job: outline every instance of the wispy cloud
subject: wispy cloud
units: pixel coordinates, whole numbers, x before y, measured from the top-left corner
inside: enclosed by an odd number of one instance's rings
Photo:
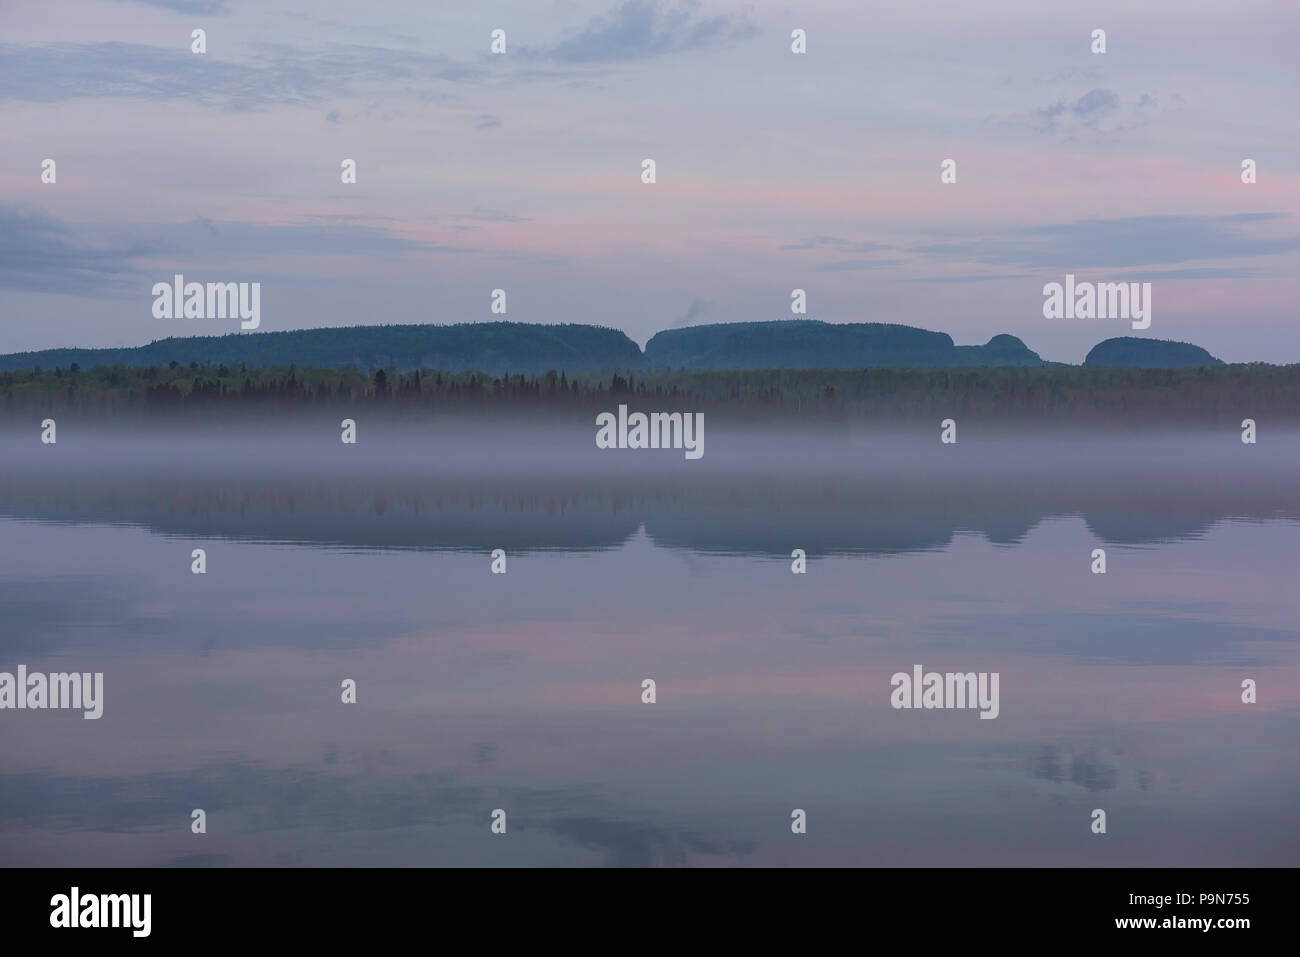
[[[1064,99],[1036,112],[1048,129],[1057,129],[1063,118],[1068,117],[1083,125],[1095,127],[1100,120],[1114,113],[1119,108],[1119,96],[1111,90],[1095,88],[1068,104]]]
[[[472,212],[458,216],[456,218],[488,222],[517,223],[533,222],[529,218],[483,208],[475,208]]]
[[[158,253],[160,244],[140,241],[95,243],[78,234],[65,223],[43,212],[0,205],[0,288],[84,295],[102,295],[126,288],[138,272],[131,260]]]
[[[1126,98],[1111,89],[1094,87],[1078,95],[1058,98],[1048,105],[1028,112],[990,118],[991,123],[1032,130],[1066,141],[1108,136],[1133,130],[1184,104],[1183,98],[1178,93],[1159,96],[1146,91],[1133,98]]]
[[[1033,274],[1027,273],[1003,273],[999,274],[966,274],[958,275],[921,277],[895,280],[895,282],[928,284],[933,283],[973,283],[991,281],[1014,280],[1035,278]]]
[[[1090,220],[1025,228],[996,235],[910,247],[905,251],[944,260],[1038,268],[1120,267],[1173,264],[1203,260],[1276,255],[1300,251],[1300,236],[1257,238],[1245,234],[1246,224],[1281,218],[1284,214],[1267,213],[1230,216],[1150,216],[1108,220]]]
[[[865,260],[844,260],[816,266],[814,271],[829,272],[865,270],[904,265],[906,260],[893,259]]]
[[[126,2],[134,2],[182,13],[200,15],[224,15],[230,12],[228,0],[126,0]]]
[[[350,77],[327,78],[318,71],[306,71],[301,63],[247,62],[238,64],[207,55],[193,55],[190,51],[119,42],[91,44],[0,45],[0,99],[50,103],[75,98],[132,98],[152,100],[181,99],[211,107],[246,109],[276,104],[303,104],[343,91]]]
[[[713,301],[699,298],[693,298],[684,314],[676,319],[671,325],[675,328],[687,325],[700,316],[710,311],[714,305]]]
[[[130,235],[147,238],[173,258],[192,258],[199,261],[218,261],[280,255],[345,255],[384,258],[405,253],[466,253],[474,250],[404,236],[392,230],[340,218],[333,221],[278,224],[267,224],[238,221],[216,221],[200,218],[187,223],[165,224],[137,224],[125,228]]]
[[[136,223],[113,226],[69,224],[40,211],[0,205],[0,288],[86,295],[113,295],[137,285],[145,274],[140,261],[168,262],[179,268],[209,268],[231,262],[280,255],[335,255],[366,256],[387,261],[402,253],[469,253],[472,249],[405,237],[391,230],[337,218],[320,217],[317,221],[287,224],[266,224],[198,218],[185,223],[159,224]]]
[[[784,245],[780,249],[787,250],[831,249],[847,252],[866,253],[893,248],[889,245],[873,242],[855,241],[833,236],[814,236],[800,243]]]
[[[698,0],[687,0],[671,5],[655,0],[625,0],[611,11],[593,18],[573,36],[549,47],[525,52],[568,63],[593,63],[643,59],[747,39],[757,34],[757,28],[746,17],[732,14],[700,16]]]
[[[46,103],[78,98],[131,98],[149,100],[183,100],[211,108],[234,110],[259,110],[278,105],[313,104],[336,98],[378,95],[430,102],[451,97],[440,85],[453,84],[507,85],[538,80],[574,78],[571,72],[541,69],[519,63],[490,71],[477,64],[400,48],[354,44],[330,44],[316,49],[269,43],[252,43],[249,54],[236,61],[191,53],[187,46],[168,48],[133,43],[105,42],[88,44],[0,44],[0,99]]]
[[[1207,266],[1167,270],[1150,270],[1140,273],[1122,273],[1107,277],[1117,281],[1128,281],[1133,280],[1148,281],[1172,279],[1185,280],[1257,278],[1266,275],[1259,270],[1248,267],[1228,267]]]

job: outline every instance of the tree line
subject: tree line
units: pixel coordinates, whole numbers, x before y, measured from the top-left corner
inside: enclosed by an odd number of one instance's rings
[[[393,369],[269,367],[171,362],[167,365],[78,367],[0,372],[0,397],[7,412],[68,410],[100,414],[355,407],[359,404],[381,406],[402,414],[570,409],[610,410],[620,401],[640,410],[714,410],[740,419],[777,417],[887,420],[975,415],[1012,421],[1029,419],[1082,420],[1120,424],[1128,417],[1151,416],[1162,421],[1221,422],[1248,417],[1300,422],[1300,365],[1245,364],[1173,369],[1056,366],[1042,367],[875,368],[858,370],[674,371],[495,375],[425,369],[401,373]]]

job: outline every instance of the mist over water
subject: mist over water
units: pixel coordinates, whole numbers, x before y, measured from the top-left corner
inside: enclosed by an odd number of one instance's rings
[[[10,421],[0,439],[0,600],[5,608],[1,669],[104,671],[104,717],[54,711],[9,711],[0,745],[0,863],[55,865],[461,864],[1290,865],[1300,849],[1293,811],[1300,796],[1300,602],[1292,581],[1300,560],[1300,434],[1262,431],[1259,445],[1243,446],[1237,433],[1007,435],[962,428],[957,445],[941,445],[936,427],[885,433],[845,427],[781,431],[705,426],[703,459],[687,461],[680,450],[597,450],[593,423],[360,426],[356,446],[340,444],[338,427],[79,430],[69,418],[52,447]],[[920,663],[926,670],[1000,673],[1001,715],[890,708],[890,676]],[[509,840],[489,833],[492,808],[509,811]],[[1090,834],[1089,812],[1106,808],[1110,833]],[[1240,681],[1257,680],[1260,703],[1241,705]],[[791,809],[808,811],[808,834],[790,834]],[[189,812],[207,810],[208,834],[190,834]],[[340,704],[341,679],[357,680],[357,705]],[[191,575],[191,549],[207,550],[207,574]],[[657,704],[640,703],[642,678],[657,681]],[[1092,549],[1107,550],[1107,574],[1090,573]],[[507,575],[489,573],[494,548],[507,552]],[[807,575],[790,574],[793,549],[807,552]]]

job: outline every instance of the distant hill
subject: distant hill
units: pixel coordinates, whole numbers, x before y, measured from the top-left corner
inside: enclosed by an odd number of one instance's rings
[[[745,370],[786,368],[799,369],[849,369],[879,367],[925,367],[967,365],[1043,365],[1042,360],[1014,336],[999,335],[983,346],[956,347],[950,335],[897,324],[875,323],[832,324],[813,320],[791,320],[703,325],[660,332],[648,341],[644,354],[650,368]]]
[[[348,366],[411,370],[421,367],[451,372],[472,371],[498,376],[508,373],[538,375],[554,370],[576,373],[673,369],[678,371],[843,370],[888,367],[900,368],[1052,366],[1013,335],[996,335],[983,345],[956,346],[948,334],[891,323],[828,323],[811,319],[702,325],[663,331],[650,338],[644,352],[623,331],[584,324],[545,325],[513,322],[364,326],[162,339],[136,348],[60,349],[0,355],[0,372],[120,364],[131,366],[197,365],[342,369]],[[1087,355],[1085,366],[1181,367],[1223,364],[1203,349],[1187,343],[1126,337],[1104,340]]]
[[[1200,347],[1184,342],[1133,337],[1117,337],[1103,341],[1091,349],[1084,361],[1085,366],[1139,367],[1146,368],[1174,368],[1223,365],[1222,361]]]
[[[1000,334],[993,337],[984,346],[955,346],[954,350],[963,364],[985,366],[1038,366],[1056,364],[1046,362],[1036,353],[1032,351],[1017,337],[1007,334]]]
[[[553,369],[581,372],[642,367],[643,359],[638,345],[619,330],[580,324],[545,325],[510,322],[445,325],[384,325],[162,339],[141,347],[114,349],[60,349],[0,356],[0,370],[69,367],[74,361],[84,368],[117,363],[147,366],[194,362],[259,367],[288,366],[338,368],[349,365],[387,367],[406,370],[424,367],[453,371],[471,370],[496,375],[511,373],[541,374]]]

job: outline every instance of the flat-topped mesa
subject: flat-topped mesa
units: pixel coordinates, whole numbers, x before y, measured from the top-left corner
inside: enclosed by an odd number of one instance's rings
[[[650,368],[745,370],[772,369],[849,369],[883,367],[928,367],[966,365],[1044,364],[1014,336],[995,336],[988,345],[956,347],[950,335],[900,324],[880,323],[829,323],[811,319],[702,325],[660,332],[650,339],[644,352]]]
[[[69,368],[75,361],[83,370],[99,365],[155,366],[172,362],[255,367],[341,368],[350,365],[407,371],[421,367],[451,372],[472,371],[494,375],[509,373],[540,375],[549,371],[594,372],[616,369],[639,369],[644,361],[639,346],[622,331],[600,326],[576,324],[547,325],[515,322],[488,322],[447,325],[415,324],[357,326],[161,339],[140,347],[107,349],[60,349],[0,356],[0,371],[40,368]]]
[[[894,323],[829,323],[816,320],[779,320],[701,325],[662,331],[650,338],[644,351],[622,330],[597,325],[502,322],[354,326],[160,339],[140,347],[59,349],[0,355],[0,372],[121,365],[144,368],[167,365],[261,368],[285,367],[339,369],[351,366],[407,372],[419,368],[454,373],[546,375],[550,371],[578,374],[628,373],[670,369],[678,371],[780,370],[853,370],[875,368],[1034,367],[1063,365],[1043,359],[1016,336],[999,333],[982,345],[955,345],[949,334]],[[1084,365],[1178,367],[1222,364],[1206,351],[1190,344],[1124,337],[1103,341],[1089,353]]]

